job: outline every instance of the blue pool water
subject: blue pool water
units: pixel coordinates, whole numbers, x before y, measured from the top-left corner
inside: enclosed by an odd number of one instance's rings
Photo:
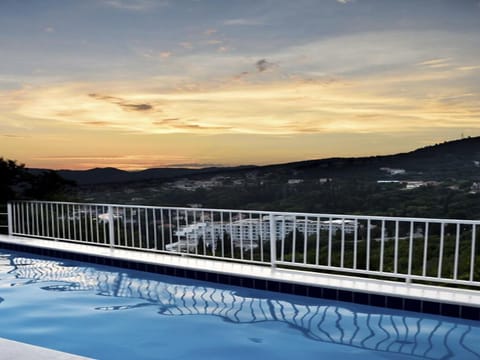
[[[0,250],[0,337],[100,359],[326,359],[455,359],[480,359],[480,322],[385,309],[348,303],[267,292],[109,267],[43,257],[23,253]]]

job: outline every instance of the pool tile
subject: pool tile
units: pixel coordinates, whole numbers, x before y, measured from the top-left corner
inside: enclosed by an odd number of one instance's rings
[[[461,310],[460,317],[464,319],[466,319],[480,321],[480,308],[476,308],[468,306],[461,306]]]
[[[318,298],[322,298],[323,296],[323,288],[319,287],[310,287],[309,290],[309,296],[311,297]]]
[[[280,287],[278,282],[276,281],[267,280],[266,282],[267,284],[267,290],[270,291],[274,292],[278,292],[280,291]]]
[[[427,301],[423,301],[423,304],[422,309],[424,313],[434,314],[437,315],[441,314],[441,304],[439,303]]]
[[[230,284],[234,286],[242,286],[242,278],[234,276],[233,277],[232,275]]]
[[[339,301],[352,302],[353,298],[353,293],[350,291],[342,290],[338,290],[338,299]]]
[[[386,307],[395,309],[402,310],[404,309],[404,303],[403,298],[388,296],[386,298]]]
[[[374,294],[370,294],[370,305],[375,306],[382,307],[386,307],[386,297],[382,295]]]
[[[404,305],[404,310],[417,312],[421,312],[422,310],[422,303],[420,300],[412,299],[405,299]]]
[[[279,291],[284,293],[291,294],[295,294],[295,285],[290,283],[280,283]]]
[[[364,293],[354,292],[353,295],[353,302],[358,304],[367,305],[370,303],[369,294]]]
[[[267,290],[267,280],[259,279],[255,279],[255,288],[259,290]]]
[[[445,304],[441,304],[441,315],[446,316],[455,317],[459,317],[460,309],[461,308],[457,305],[451,304],[447,304],[443,303]]]
[[[301,296],[308,296],[308,287],[304,286],[305,285],[300,285],[296,284],[295,287],[295,294]]]
[[[335,289],[328,288],[324,288],[323,291],[323,298],[331,300],[337,300],[338,298],[337,290]]]

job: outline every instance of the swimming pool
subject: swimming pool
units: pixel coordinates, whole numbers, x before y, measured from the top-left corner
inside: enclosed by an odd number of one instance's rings
[[[100,359],[243,359],[247,358],[280,359],[300,358],[305,359],[334,356],[338,359],[480,359],[480,322],[304,297],[230,286],[72,261],[56,259],[0,249],[0,337]]]

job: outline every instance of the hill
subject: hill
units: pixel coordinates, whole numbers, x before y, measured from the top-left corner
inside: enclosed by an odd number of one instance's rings
[[[405,175],[412,179],[420,177],[424,180],[441,180],[447,178],[461,178],[465,179],[478,178],[480,174],[480,136],[458,140],[450,141],[418,149],[410,152],[391,155],[351,158],[334,158],[304,161],[261,167],[261,171],[275,171],[295,173],[310,177],[314,176],[339,177],[350,177],[354,176],[366,178],[377,178],[389,172],[381,169],[405,169]]]
[[[349,178],[353,177],[368,178],[378,178],[389,174],[388,169],[404,169],[406,174],[396,177],[403,178],[429,180],[441,180],[447,178],[478,179],[480,170],[480,137],[471,137],[437,144],[405,153],[381,156],[319,159],[263,166],[214,167],[198,169],[182,168],[153,168],[140,171],[126,171],[114,168],[98,168],[87,170],[60,170],[56,172],[64,178],[75,182],[80,185],[87,185],[140,182],[154,180],[168,180],[178,178],[200,178],[208,176],[249,173],[253,171],[258,174],[273,173],[284,176],[303,176],[308,178],[319,177],[330,177]],[[37,172],[41,169],[31,169],[32,172]]]
[[[126,171],[111,167],[103,168],[97,168],[86,170],[60,170],[56,171],[61,177],[67,180],[73,181],[79,185],[95,185],[104,184],[127,183],[167,179],[179,177],[186,177],[204,174],[212,175],[220,172],[224,173],[255,169],[255,166],[240,166],[238,167],[215,167],[198,169],[182,168],[154,168],[138,171]],[[33,173],[39,173],[45,171],[44,169],[28,169]]]
[[[71,193],[71,200],[86,202],[155,205],[186,206],[193,203],[195,207],[311,212],[445,218],[480,219],[480,137],[445,142],[400,154],[367,157],[320,159],[265,166],[249,166],[232,168],[182,169],[152,169],[136,172],[127,172],[116,169],[94,169],[87,171],[63,171],[61,175],[79,182],[81,186]]]

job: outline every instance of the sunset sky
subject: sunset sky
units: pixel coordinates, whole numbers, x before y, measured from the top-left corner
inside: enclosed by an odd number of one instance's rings
[[[31,167],[74,169],[113,166],[129,170],[168,166],[199,167],[217,165],[266,164],[338,156],[358,156],[397,153],[456,138],[480,135],[480,2],[465,0],[379,1],[365,0],[130,0],[56,0],[28,1],[0,0],[0,157],[14,159]]]

